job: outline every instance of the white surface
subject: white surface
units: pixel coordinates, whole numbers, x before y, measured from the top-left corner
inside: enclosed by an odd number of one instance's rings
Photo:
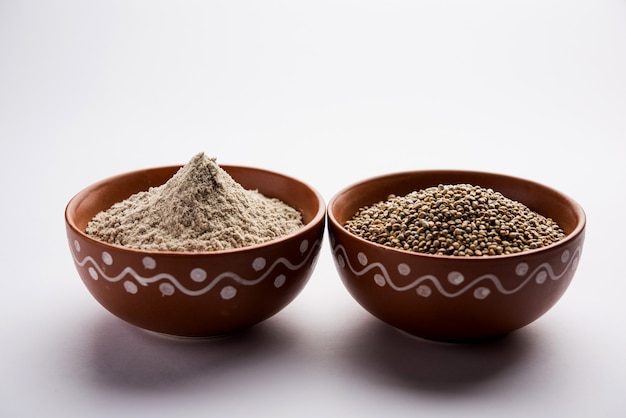
[[[626,99],[626,5],[624,1],[346,1],[69,1],[0,1],[0,99],[2,259],[0,303],[0,416],[47,416],[260,416],[465,417],[542,416],[626,416],[626,361],[624,243]],[[63,209],[70,197],[95,180],[142,167],[184,163],[201,150],[225,164],[251,165],[286,173],[314,185],[328,201],[337,190],[360,179],[394,171],[433,168],[479,169],[526,177],[560,189],[581,203],[588,215],[587,241],[576,277],[565,296],[547,315],[503,341],[479,346],[437,345],[406,337],[369,316],[348,296],[335,272],[327,242],[308,286],[288,308],[248,333],[234,338],[197,342],[162,339],[144,333],[113,317],[93,300],[77,277],[65,239]]]

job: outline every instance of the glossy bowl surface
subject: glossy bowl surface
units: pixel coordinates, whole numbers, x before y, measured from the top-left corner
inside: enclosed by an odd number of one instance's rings
[[[523,179],[499,174],[467,171],[433,170],[397,173],[372,178],[347,187],[333,196],[328,205],[328,226],[331,249],[337,270],[347,290],[362,307],[381,320],[412,335],[433,340],[456,342],[481,340],[504,335],[531,323],[548,311],[561,297],[569,286],[578,265],[583,247],[586,223],[584,211],[577,203],[563,193],[541,184]],[[556,221],[566,232],[566,237],[557,243],[538,249],[511,255],[464,257],[427,255],[388,247],[365,240],[347,231],[343,226],[360,208],[386,199],[389,194],[404,195],[412,191],[442,184],[460,184],[460,182],[494,189],[507,197],[521,202],[533,210]]]
[[[325,228],[325,204],[320,194],[305,183],[281,174],[261,169],[237,166],[221,166],[235,180],[247,189],[255,189],[267,196],[277,198],[300,211],[305,225],[300,230],[270,242],[238,249],[208,252],[169,252],[137,250],[105,243],[85,234],[86,224],[99,212],[139,191],[163,184],[176,173],[180,166],[168,166],[135,171],[103,180],[84,189],[69,201],[65,213],[67,239],[77,271],[88,290],[99,303],[116,316],[138,327],[164,334],[188,337],[206,337],[230,333],[250,327],[274,315],[294,300],[307,283],[317,261]]]

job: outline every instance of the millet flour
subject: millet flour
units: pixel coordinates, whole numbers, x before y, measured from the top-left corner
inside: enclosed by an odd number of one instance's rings
[[[246,190],[218,165],[215,158],[209,158],[203,153],[199,153],[164,184],[136,194],[98,214],[87,224],[86,233],[95,238],[109,243],[137,249],[163,251],[211,251],[238,248],[266,242],[293,232],[303,226],[301,215],[297,210],[274,198],[269,198],[254,190]]]

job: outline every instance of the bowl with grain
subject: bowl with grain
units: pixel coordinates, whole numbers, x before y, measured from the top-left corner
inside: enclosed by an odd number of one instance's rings
[[[325,228],[325,204],[320,194],[306,183],[280,173],[258,168],[230,165],[221,166],[219,170],[244,190],[257,193],[242,205],[231,207],[232,195],[211,196],[204,186],[193,189],[193,193],[183,193],[179,190],[161,190],[186,167],[177,165],[143,169],[118,175],[102,180],[83,189],[70,200],[65,211],[66,232],[71,256],[79,276],[91,295],[107,310],[124,321],[146,330],[177,337],[208,337],[233,333],[253,326],[273,316],[293,301],[305,286],[316,264]],[[223,223],[225,219],[244,225],[250,215],[245,213],[252,205],[262,218],[258,223],[270,225],[275,235],[262,241],[246,241],[248,230],[231,233],[232,225],[225,224],[219,232],[234,244],[229,247],[228,243],[210,247],[198,246],[196,237],[189,241],[189,232],[205,229],[219,229],[219,224],[202,224],[212,219]],[[289,232],[276,232],[271,220],[266,220],[265,207],[256,207],[259,196],[281,202],[293,209],[301,216],[301,225]],[[131,210],[145,212],[141,221],[136,217],[124,218],[126,225],[151,220],[132,232],[125,228],[111,233],[112,226],[124,224],[112,215],[101,217],[102,224],[93,225],[98,216],[123,203],[132,201],[134,195],[144,198],[143,206],[136,204]],[[221,211],[208,217],[206,208],[193,212],[194,199],[203,199],[207,202],[222,201]],[[171,247],[172,239],[151,230],[157,228],[187,231],[184,240]],[[132,239],[139,240],[149,244],[144,248],[131,246]],[[161,206],[167,206],[169,212],[157,212]],[[175,227],[177,222],[185,224],[185,228]],[[90,229],[107,233],[100,236]],[[116,220],[105,227],[104,221]],[[214,183],[207,182],[211,187],[219,189]],[[158,199],[154,197],[154,190],[159,191]]]
[[[348,292],[364,309],[380,320],[409,334],[426,339],[450,342],[478,341],[503,336],[535,321],[552,308],[563,295],[571,282],[582,254],[586,224],[585,214],[581,206],[567,195],[548,186],[526,179],[495,173],[453,170],[428,170],[388,174],[364,180],[344,188],[332,197],[327,208],[329,240],[336,269]]]

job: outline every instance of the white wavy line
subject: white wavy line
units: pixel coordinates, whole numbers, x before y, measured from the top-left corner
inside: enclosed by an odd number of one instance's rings
[[[86,256],[83,260],[79,261],[72,250],[72,255],[76,264],[82,268],[89,262],[96,269],[100,276],[110,282],[117,282],[127,275],[131,275],[140,285],[145,286],[165,279],[169,281],[180,291],[190,296],[198,296],[207,293],[221,281],[226,278],[230,278],[242,285],[251,286],[255,285],[265,280],[280,263],[292,271],[300,269],[314,253],[316,248],[321,246],[318,239],[311,247],[309,252],[300,264],[294,264],[282,256],[278,259],[267,269],[265,273],[258,278],[252,280],[243,278],[232,272],[225,272],[215,277],[208,285],[201,289],[197,290],[190,290],[186,288],[172,275],[165,273],[160,273],[154,276],[148,277],[144,277],[140,275],[131,267],[126,267],[117,276],[107,276],[94,259],[90,256]]]
[[[475,279],[456,292],[451,293],[445,290],[441,282],[436,276],[430,275],[425,275],[404,286],[399,286],[394,283],[389,274],[385,266],[379,262],[370,263],[361,270],[356,270],[351,263],[346,250],[342,245],[337,245],[333,251],[335,255],[342,250],[346,266],[357,276],[361,276],[376,268],[379,269],[387,284],[396,291],[406,291],[418,287],[422,282],[430,281],[439,292],[443,295],[451,298],[459,296],[475,286],[479,283],[486,280],[491,281],[498,291],[505,295],[509,295],[515,293],[521,289],[541,271],[545,270],[551,279],[555,281],[560,279],[570,268],[574,262],[579,257],[582,247],[578,247],[560,275],[556,275],[549,263],[543,263],[535,268],[518,286],[512,289],[506,289],[496,275],[490,274],[486,274]]]
[[[554,272],[551,265],[547,262],[540,265],[533,270],[529,275],[529,277],[536,276],[541,269],[545,269],[551,279],[555,281],[558,280],[570,269],[574,262],[576,262],[580,256],[581,252],[581,248],[579,245],[576,249],[573,255],[570,257],[566,266],[561,273],[562,274],[556,275]]]

